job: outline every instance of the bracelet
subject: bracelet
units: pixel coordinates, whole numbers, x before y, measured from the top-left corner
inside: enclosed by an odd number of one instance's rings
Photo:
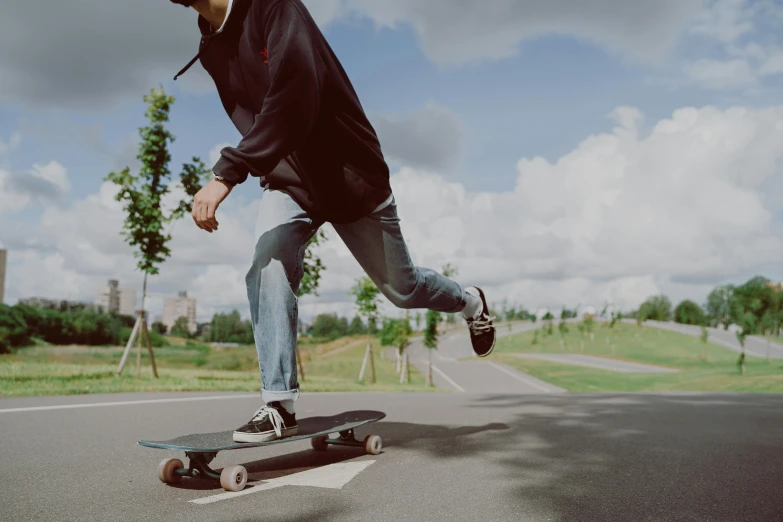
[[[235,186],[235,184],[227,180],[223,177],[218,175],[214,175],[214,179],[230,186]]]

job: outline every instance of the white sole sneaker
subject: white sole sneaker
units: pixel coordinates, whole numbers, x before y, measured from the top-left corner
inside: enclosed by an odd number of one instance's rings
[[[255,434],[240,432],[234,432],[233,437],[234,442],[241,443],[246,443],[269,442],[278,439],[277,434],[273,431]],[[289,437],[298,434],[298,426],[288,428],[281,429],[281,438]]]

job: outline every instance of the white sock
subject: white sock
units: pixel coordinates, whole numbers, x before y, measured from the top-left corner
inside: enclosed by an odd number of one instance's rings
[[[470,287],[465,290],[465,298],[467,303],[465,307],[462,311],[463,316],[467,319],[475,319],[483,310],[483,303],[478,291],[475,287]]]
[[[279,402],[282,408],[283,408],[290,414],[295,414],[295,401],[293,400],[281,400]]]

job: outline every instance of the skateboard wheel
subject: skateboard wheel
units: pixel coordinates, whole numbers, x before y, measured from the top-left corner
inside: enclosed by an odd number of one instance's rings
[[[160,462],[158,469],[158,476],[161,481],[167,484],[175,484],[181,482],[181,475],[176,474],[174,470],[185,467],[184,466],[181,460],[174,458],[167,458]]]
[[[376,435],[368,435],[364,440],[364,442],[366,453],[373,455],[377,455],[381,453],[382,447],[382,440],[380,436]]]
[[[315,437],[311,439],[311,443],[312,447],[315,451],[326,451],[328,447],[326,442],[327,436],[322,436],[320,437]]]
[[[240,491],[244,488],[247,482],[247,471],[242,465],[232,465],[224,468],[221,473],[220,480],[221,486],[227,491],[231,491],[235,492]]]

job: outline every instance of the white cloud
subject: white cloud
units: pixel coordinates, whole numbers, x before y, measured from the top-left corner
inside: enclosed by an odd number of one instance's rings
[[[741,59],[727,60],[727,61],[708,59],[702,59],[686,65],[685,71],[688,77],[693,81],[709,88],[720,89],[744,87],[748,87],[756,84],[757,80],[754,72],[747,60]]]
[[[21,143],[21,134],[15,131],[7,142],[0,138],[0,156],[3,156],[17,149]]]
[[[610,114],[617,125],[611,132],[590,136],[554,163],[538,157],[518,161],[515,189],[501,193],[470,192],[436,172],[407,167],[391,176],[404,231],[415,264],[439,269],[446,261],[459,265],[459,282],[483,285],[495,304],[505,299],[529,307],[613,303],[629,309],[653,293],[666,292],[675,301],[688,297],[699,301],[714,284],[741,277],[783,259],[782,226],[773,216],[783,211],[783,199],[767,197],[783,190],[783,106],[760,110],[703,108],[681,108],[643,132],[641,111],[621,106]],[[96,289],[110,277],[118,277],[124,286],[142,283],[130,250],[119,235],[123,217],[112,186],[104,183],[99,192],[62,209],[47,209],[26,245],[17,246],[9,275],[9,298],[32,296],[92,299]],[[198,299],[201,320],[218,310],[247,310],[244,281],[254,247],[253,231],[259,202],[228,198],[219,211],[220,231],[212,235],[201,232],[186,218],[173,228],[172,256],[150,282],[153,316],[163,297],[184,289]],[[349,289],[362,270],[329,225],[329,240],[319,251],[326,265],[319,296],[302,299],[303,317],[326,311],[353,313]],[[9,242],[7,230],[0,226],[0,240]]]
[[[76,3],[51,2],[46,6],[47,16],[41,18],[39,5],[34,2],[6,2],[0,22],[0,48],[14,50],[0,54],[0,101],[24,104],[31,107],[51,107],[88,110],[116,106],[128,99],[138,100],[139,94],[163,81],[168,84],[175,73],[197,52],[199,37],[194,12],[161,0],[139,0],[116,3],[108,10],[98,0],[84,0]],[[455,65],[483,62],[515,55],[521,42],[545,35],[566,35],[592,42],[618,54],[647,62],[655,62],[672,50],[688,23],[700,10],[703,0],[660,0],[653,2],[629,2],[625,0],[491,0],[465,0],[458,2],[447,0],[309,0],[305,2],[320,26],[357,15],[369,18],[379,27],[411,26],[417,34],[424,53],[435,63]],[[212,92],[212,79],[197,65],[178,82],[183,90],[197,93]],[[73,34],[91,34],[93,38],[72,38]],[[19,31],[24,27],[37,27],[37,31]],[[104,29],[96,34],[96,26]]]
[[[764,54],[764,60],[759,70],[759,74],[763,76],[779,75],[783,73],[783,49],[773,49],[769,55]]]
[[[418,35],[423,51],[433,61],[439,64],[457,65],[504,58],[516,54],[518,45],[527,39],[554,34],[570,35],[599,44],[614,52],[644,61],[657,61],[672,49],[687,24],[700,10],[703,0],[663,0],[655,2],[629,2],[621,0],[596,0],[588,2],[569,0],[536,1],[494,0],[489,4],[480,0],[454,2],[447,0],[400,0],[393,2],[382,0],[343,0],[337,8],[334,0],[322,8],[317,7],[320,1],[307,1],[308,8],[317,8],[322,24],[352,14],[359,14],[370,18],[380,27],[395,27],[401,24],[410,24]]]
[[[71,187],[66,168],[55,160],[43,165],[35,164],[28,172],[14,173],[7,170],[0,169],[0,215],[17,211],[23,209],[33,202],[49,202],[62,203]]]
[[[214,166],[220,158],[220,152],[222,148],[236,146],[228,143],[221,143],[216,145],[209,151],[208,156],[209,160],[208,167]]]
[[[690,26],[689,34],[701,39],[695,46],[690,44],[682,47],[686,53],[693,47],[700,50],[701,54],[685,64],[684,71],[691,81],[713,89],[743,89],[758,84],[766,77],[783,73],[783,55],[780,50],[783,44],[780,29],[783,25],[783,16],[778,3],[764,0],[710,0]],[[708,57],[704,57],[704,42],[718,49]]]
[[[462,144],[462,122],[458,114],[452,109],[428,102],[424,107],[398,118],[390,119],[380,115],[371,115],[370,118],[382,145],[385,157],[410,166],[446,170],[458,161]]]

